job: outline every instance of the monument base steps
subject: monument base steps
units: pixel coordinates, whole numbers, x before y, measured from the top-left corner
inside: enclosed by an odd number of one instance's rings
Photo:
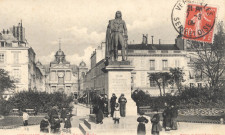
[[[79,127],[81,131],[82,131],[84,135],[90,135],[95,134],[93,135],[98,135],[105,134],[103,135],[114,134],[114,135],[117,134],[129,133],[129,135],[137,134],[137,128],[138,124],[137,119],[138,116],[128,116],[126,117],[121,117],[120,119],[120,123],[118,124],[114,124],[114,119],[113,121],[112,117],[104,118],[103,123],[104,124],[97,124],[89,119],[85,119],[84,122],[85,123],[80,123]]]

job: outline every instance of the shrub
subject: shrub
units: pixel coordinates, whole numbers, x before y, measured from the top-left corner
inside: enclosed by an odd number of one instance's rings
[[[72,95],[68,96],[62,93],[57,92],[55,93],[37,92],[29,91],[31,92],[23,92],[17,93],[7,101],[4,100],[0,102],[0,113],[4,115],[7,115],[11,109],[16,108],[20,110],[27,109],[34,109],[38,111],[39,112],[44,113],[48,112],[51,108],[53,106],[58,106],[60,110],[63,107],[69,108],[69,110],[72,110],[72,105],[69,104],[73,101],[73,97]]]
[[[132,93],[132,97],[135,102],[140,106],[149,106],[152,108],[164,108],[164,103],[166,102],[169,104],[173,103],[174,104],[181,109],[200,108],[225,108],[225,94],[224,90],[217,90],[219,91],[213,93],[209,88],[187,88],[187,87],[182,90],[180,94],[176,96],[172,96],[168,94],[165,96],[154,97],[150,97],[149,95],[144,93],[142,90],[138,91],[136,89],[136,92]]]

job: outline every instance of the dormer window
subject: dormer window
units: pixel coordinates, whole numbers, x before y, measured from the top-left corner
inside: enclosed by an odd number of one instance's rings
[[[1,42],[1,47],[5,47],[5,43],[3,42]]]

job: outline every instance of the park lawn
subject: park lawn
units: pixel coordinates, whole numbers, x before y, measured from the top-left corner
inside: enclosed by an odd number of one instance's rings
[[[178,122],[185,122],[200,123],[220,123],[220,118],[225,117],[223,116],[189,116],[179,115],[177,119]],[[151,117],[154,115],[152,114],[146,114],[146,115]],[[163,120],[161,113],[160,115],[160,120]]]
[[[7,116],[2,120],[0,120],[0,128],[6,126],[23,126],[23,122],[22,117],[17,117]],[[39,116],[37,117],[31,116],[28,121],[28,125],[38,125],[44,117],[45,116],[41,117]]]

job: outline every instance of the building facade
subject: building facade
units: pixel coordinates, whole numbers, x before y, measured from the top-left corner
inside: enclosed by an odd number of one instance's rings
[[[80,82],[81,78],[81,77],[85,75],[87,70],[88,70],[85,63],[82,61],[79,66],[69,64],[71,63],[67,61],[66,60],[66,56],[59,46],[59,50],[56,52],[54,61],[53,61],[49,63],[51,64],[43,66],[39,61],[37,64],[39,68],[45,76],[45,87],[46,91],[50,93],[57,92],[62,92],[68,95],[73,94],[77,97],[79,89],[83,87]]]
[[[154,80],[149,80],[149,74],[157,72],[169,72],[170,68],[174,68],[179,67],[184,71],[184,81],[185,79],[184,85],[187,86],[202,86],[202,84],[206,82],[201,79],[198,79],[194,76],[195,72],[193,67],[191,63],[192,63],[192,59],[196,52],[193,52],[193,50],[187,49],[188,43],[186,40],[182,39],[182,37],[180,34],[175,40],[175,44],[148,44],[147,41],[148,41],[147,37],[143,35],[143,39],[142,43],[138,44],[128,44],[127,53],[127,59],[131,64],[135,68],[131,72],[131,90],[140,89],[148,93],[153,96],[161,95],[159,89]],[[87,73],[85,77],[85,86],[84,90],[96,90],[101,92],[99,93],[104,93],[105,85],[104,87],[105,82],[104,73],[102,69],[104,66],[104,62],[105,57],[103,52],[105,52],[105,45],[101,44],[93,53],[91,56],[91,69]],[[168,85],[166,88],[166,93],[176,93],[177,87]],[[120,50],[119,52],[119,60],[121,60]]]
[[[9,73],[11,77],[15,82],[16,87],[14,90],[10,90],[6,91],[6,96],[8,95],[10,96],[17,92],[33,90],[38,90],[42,91],[44,90],[43,83],[43,76],[39,68],[38,69],[35,63],[35,59],[36,55],[33,49],[29,46],[28,45],[25,38],[25,30],[22,25],[22,22],[17,25],[19,26],[14,26],[8,30],[3,30],[0,34],[0,68],[4,69],[9,72]]]

